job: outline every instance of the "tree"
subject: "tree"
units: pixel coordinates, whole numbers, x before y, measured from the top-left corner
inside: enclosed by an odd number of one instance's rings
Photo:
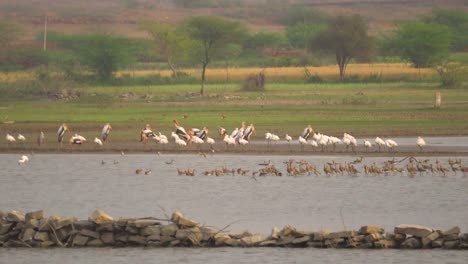
[[[307,49],[312,40],[315,36],[326,28],[326,24],[309,24],[300,22],[302,23],[297,23],[293,25],[286,28],[286,35],[289,42],[292,46],[298,48]]]
[[[193,17],[188,20],[186,24],[186,29],[190,37],[194,40],[194,44],[192,47],[192,53],[195,59],[202,64],[201,85],[200,94],[203,95],[204,91],[205,76],[206,68],[211,61],[222,56],[225,48],[230,44],[241,43],[246,35],[246,29],[239,22],[231,21],[219,17],[209,16],[200,16],[198,17]]]
[[[191,41],[185,33],[181,30],[179,30],[170,25],[153,22],[145,22],[142,26],[143,29],[147,31],[150,36],[151,36],[156,48],[157,52],[164,58],[172,72],[174,77],[177,77],[177,72],[174,63],[186,59],[189,50],[191,45]]]
[[[262,32],[264,31],[253,34],[244,42],[244,47],[259,50],[269,47],[279,47],[286,46],[287,44],[287,40],[285,36],[283,34],[274,32]]]
[[[432,11],[431,15],[425,18],[425,22],[438,24],[447,26],[450,30],[452,35],[452,50],[459,51],[463,51],[468,48],[468,12],[464,10],[458,9],[443,9],[437,8]]]
[[[394,35],[388,40],[387,47],[393,53],[410,62],[417,68],[434,66],[445,60],[448,56],[451,43],[451,35],[450,31],[446,26],[418,21],[413,21],[400,24]]]
[[[373,39],[367,34],[367,25],[361,16],[357,15],[351,16],[339,16],[331,19],[326,29],[316,35],[311,44],[311,49],[316,49],[331,53],[335,55],[337,64],[338,64],[340,73],[340,80],[344,81],[347,66],[351,59],[367,59],[371,54],[373,43]]]
[[[112,78],[114,72],[121,68],[130,64],[134,61],[135,57],[133,56],[138,47],[127,38],[103,34],[93,33],[85,35],[66,35],[58,33],[48,35],[51,42],[55,42],[61,47],[70,50],[79,61],[83,65],[87,67],[96,74],[99,80],[106,81]]]

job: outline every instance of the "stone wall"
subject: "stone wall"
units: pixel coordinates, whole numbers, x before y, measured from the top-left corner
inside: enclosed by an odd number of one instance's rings
[[[347,230],[338,232],[322,231],[302,231],[290,226],[281,229],[274,227],[269,236],[246,232],[238,234],[226,232],[217,228],[201,225],[185,217],[179,212],[173,213],[171,219],[146,218],[114,220],[111,216],[99,210],[92,213],[88,220],[81,220],[57,216],[46,217],[43,211],[30,212],[25,214],[17,211],[4,212],[0,210],[0,247],[105,247],[120,247],[131,246],[154,247],[301,247],[328,248],[355,248],[378,249],[388,248],[409,249],[430,249],[434,248],[453,249],[468,249],[468,233],[461,234],[459,227],[454,227],[448,230],[438,230],[422,226],[402,224],[395,227],[393,232],[387,232],[380,226],[364,226],[356,231]]]

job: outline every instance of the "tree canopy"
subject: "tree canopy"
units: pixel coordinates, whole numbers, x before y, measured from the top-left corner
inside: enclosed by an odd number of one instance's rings
[[[394,32],[394,36],[389,39],[387,45],[390,50],[402,58],[411,62],[417,68],[434,66],[447,58],[449,53],[449,49],[451,44],[451,35],[450,31],[446,26],[419,21],[413,21],[411,22],[406,22],[399,25],[398,29]]]
[[[186,29],[190,37],[194,40],[194,44],[192,47],[192,55],[198,62],[202,64],[201,85],[200,95],[203,95],[204,91],[205,74],[207,65],[213,60],[222,57],[225,48],[230,44],[241,43],[246,36],[247,31],[241,23],[224,19],[219,17],[208,16],[191,17],[186,23]]]
[[[340,71],[340,80],[344,81],[347,66],[351,59],[367,59],[371,54],[373,46],[373,40],[368,34],[367,24],[361,16],[357,15],[351,16],[339,16],[330,20],[326,29],[316,35],[311,44],[311,49],[315,49],[334,54]]]

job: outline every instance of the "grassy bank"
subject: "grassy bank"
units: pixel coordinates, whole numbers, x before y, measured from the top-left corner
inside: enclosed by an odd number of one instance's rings
[[[4,100],[0,101],[0,116],[3,120],[0,126],[0,135],[20,132],[30,138],[35,138],[38,130],[43,128],[48,135],[55,134],[60,122],[68,122],[72,130],[90,138],[98,135],[103,122],[111,122],[114,127],[112,137],[114,141],[130,141],[137,140],[139,131],[147,122],[156,130],[167,134],[173,129],[172,120],[177,118],[184,127],[209,127],[214,135],[220,125],[230,130],[239,126],[242,121],[253,122],[257,129],[256,137],[263,137],[264,132],[271,131],[282,136],[286,133],[297,136],[307,124],[311,123],[316,131],[339,136],[345,131],[359,136],[438,135],[468,135],[468,91],[455,89],[442,90],[442,109],[433,109],[434,93],[440,89],[436,83],[391,83],[357,84],[291,84],[269,83],[266,92],[241,92],[238,84],[217,84],[207,85],[204,98],[197,96],[199,85],[142,86],[122,87],[100,86],[78,88],[81,95],[78,99],[53,101],[45,99],[38,101],[16,101]]]

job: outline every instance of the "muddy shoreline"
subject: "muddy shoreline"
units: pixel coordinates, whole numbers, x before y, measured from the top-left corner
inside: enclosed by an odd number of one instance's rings
[[[123,154],[167,154],[189,154],[210,155],[223,154],[246,155],[277,155],[300,156],[306,155],[319,156],[328,156],[332,155],[341,156],[388,157],[399,156],[468,156],[468,148],[463,146],[444,146],[430,145],[425,147],[422,151],[416,146],[399,146],[393,151],[383,148],[380,152],[376,146],[369,151],[362,146],[356,147],[354,151],[350,148],[348,149],[343,145],[337,145],[335,149],[329,146],[324,149],[320,147],[315,148],[309,145],[302,147],[296,142],[289,144],[285,143],[273,144],[268,145],[265,141],[255,141],[250,144],[245,146],[236,145],[234,146],[227,146],[221,142],[215,143],[212,148],[206,144],[199,146],[193,144],[183,148],[179,148],[172,142],[166,145],[161,145],[154,142],[145,145],[139,142],[114,142],[105,144],[101,147],[91,142],[78,146],[72,146],[64,143],[61,147],[58,143],[47,143],[41,146],[32,143],[11,145],[3,144],[0,147],[0,153],[7,154],[17,153],[72,154]]]

